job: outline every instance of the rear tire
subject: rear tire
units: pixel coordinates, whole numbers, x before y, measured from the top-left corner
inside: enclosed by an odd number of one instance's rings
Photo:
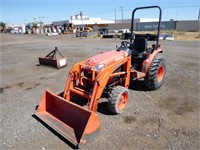
[[[127,104],[130,96],[129,90],[127,88],[120,86],[116,86],[111,92],[109,95],[108,102],[108,108],[111,112],[115,114],[119,114],[123,112],[126,107]]]
[[[158,57],[154,58],[147,72],[144,82],[147,88],[151,90],[155,90],[159,89],[162,85],[163,84],[166,72],[166,68],[165,59],[161,57]]]

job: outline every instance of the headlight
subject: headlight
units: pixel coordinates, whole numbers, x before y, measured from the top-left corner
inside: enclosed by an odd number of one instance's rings
[[[95,70],[97,71],[101,71],[105,66],[105,64],[99,64],[95,66]]]

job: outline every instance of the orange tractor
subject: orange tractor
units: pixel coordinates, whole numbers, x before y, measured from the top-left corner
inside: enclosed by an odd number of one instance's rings
[[[114,50],[107,52],[103,52],[76,64],[70,70],[64,91],[60,94],[55,94],[48,90],[43,95],[40,103],[35,115],[65,138],[78,146],[80,144],[85,144],[100,128],[100,120],[97,113],[98,104],[103,93],[108,93],[108,107],[111,112],[118,115],[124,111],[130,98],[128,87],[132,78],[137,79],[144,78],[145,85],[151,90],[159,89],[163,83],[166,71],[165,59],[157,56],[158,53],[162,53],[163,51],[159,43],[159,35],[161,19],[161,9],[157,6],[151,6],[147,7],[141,7],[134,9],[132,16],[131,35],[130,42],[126,41],[121,41],[121,46]],[[141,9],[146,9],[148,8],[158,8],[160,12],[158,26],[158,32],[155,39],[155,36],[149,34],[145,35],[141,35],[133,34],[134,24],[134,15],[136,10]],[[147,47],[147,41],[153,37],[157,42],[150,47]],[[83,105],[79,104],[86,100],[87,105]]]

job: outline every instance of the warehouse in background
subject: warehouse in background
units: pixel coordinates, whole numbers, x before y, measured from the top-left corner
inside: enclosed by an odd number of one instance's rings
[[[193,31],[191,32],[199,31],[200,29],[200,21],[196,20],[183,20],[177,21],[171,20],[169,21],[162,21],[161,24],[161,29],[164,30],[169,30],[186,31]],[[136,20],[136,22],[134,26],[136,28],[133,30],[142,31],[152,31],[157,29],[156,21],[145,21],[143,18],[143,21],[140,21]],[[109,30],[129,29],[131,24],[131,23],[126,20],[124,23],[120,22],[113,24],[109,24],[108,26]],[[144,21],[146,22],[143,22]]]
[[[45,34],[50,35],[57,34],[55,35],[66,33],[76,33],[77,30],[81,30],[80,31],[89,29],[89,31],[93,30],[98,31],[102,29],[109,30],[115,30],[128,29],[130,30],[131,23],[131,19],[115,20],[103,20],[100,18],[91,18],[81,12],[79,14],[72,16],[71,16],[69,20],[55,21],[51,23],[53,24],[45,24],[45,22],[38,22],[34,20],[34,22],[26,23],[20,25],[6,24],[6,28],[5,26],[4,29],[1,29],[1,32],[13,33],[30,34]],[[165,30],[190,31],[195,32],[200,30],[200,21],[198,20],[174,20],[172,19],[168,21],[162,21],[161,24],[161,30]],[[135,22],[134,26],[134,30],[137,31],[152,31],[156,30],[157,26],[157,19],[153,18],[137,18],[133,21]]]

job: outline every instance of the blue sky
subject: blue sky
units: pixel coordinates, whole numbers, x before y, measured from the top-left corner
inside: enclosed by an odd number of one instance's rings
[[[115,20],[115,9],[117,16],[116,14],[117,19],[122,19],[121,10],[121,6],[123,6],[123,15],[125,20],[131,18],[131,13],[133,9],[140,6],[159,5],[163,11],[162,20],[167,20],[171,19],[180,20],[197,20],[199,12],[200,4],[200,0],[72,0],[74,1],[66,0],[0,0],[0,21],[11,23],[24,23],[26,19],[29,22],[33,22],[33,18],[36,17],[38,21],[44,17],[46,18],[46,23],[50,23],[53,21],[65,20],[70,18],[70,16],[77,14],[81,11],[85,14],[90,17],[99,17],[106,20]],[[138,12],[135,17],[141,17],[145,18],[149,17],[153,18],[157,17],[155,10],[149,11]]]

